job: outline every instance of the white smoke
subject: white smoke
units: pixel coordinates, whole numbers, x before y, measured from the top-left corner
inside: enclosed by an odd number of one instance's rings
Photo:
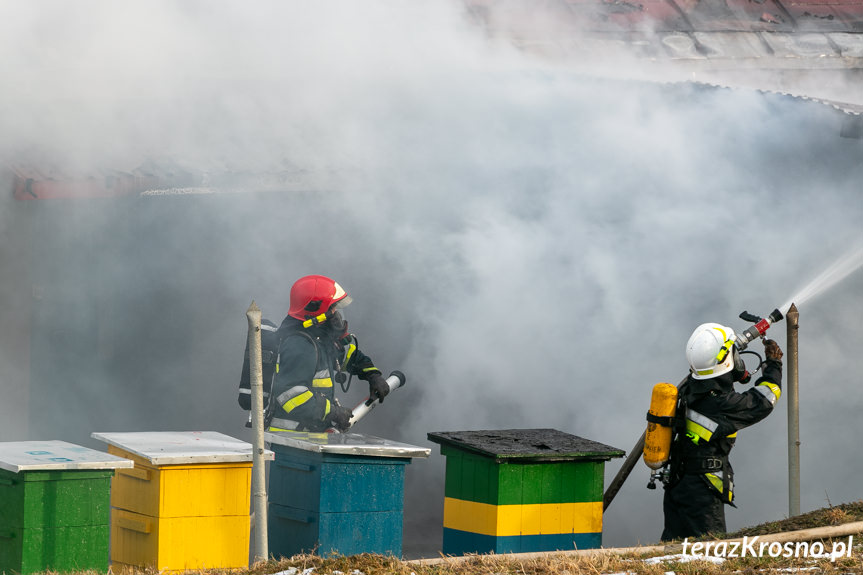
[[[747,91],[629,81],[626,68],[603,80],[531,58],[476,28],[456,3],[342,2],[208,2],[0,2],[0,62],[8,89],[0,93],[0,156],[78,173],[101,169],[134,169],[145,157],[169,158],[218,186],[227,172],[287,174],[299,181],[292,193],[141,198],[124,201],[9,206],[42,225],[42,260],[28,255],[47,298],[31,305],[39,318],[49,302],[88,302],[94,290],[111,305],[109,320],[91,321],[106,332],[100,360],[77,367],[73,378],[56,365],[62,403],[31,410],[31,437],[87,437],[92,430],[211,429],[242,437],[243,415],[234,402],[248,304],[253,298],[276,322],[285,314],[289,285],[302,274],[321,273],[337,278],[355,298],[346,315],[362,346],[384,370],[404,370],[409,381],[357,430],[433,448],[433,457],[408,468],[406,543],[419,547],[440,533],[444,461],[425,433],[466,429],[555,428],[629,451],[641,432],[652,384],[679,381],[687,371],[682,348],[693,327],[708,320],[743,328],[740,311],[766,315],[860,239],[861,141],[839,138],[842,116],[826,106]],[[859,272],[800,308],[803,510],[857,498],[853,403],[859,379],[861,281]],[[781,517],[786,511],[784,405],[780,402],[776,415],[741,435],[734,453],[739,508],[728,512],[729,529]],[[605,517],[605,546],[655,542],[661,530],[661,493],[645,491],[646,469],[639,465]],[[85,332],[88,316],[106,311],[94,304],[50,319],[69,333]],[[70,246],[96,244],[103,252],[69,259]],[[770,333],[784,345],[783,323]],[[356,382],[346,404],[364,391]],[[608,463],[607,481],[620,464]],[[8,302],[22,296],[2,290]]]

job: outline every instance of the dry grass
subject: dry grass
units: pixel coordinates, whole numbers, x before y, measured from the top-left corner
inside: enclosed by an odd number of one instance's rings
[[[722,563],[714,563],[702,560],[681,562],[679,554],[664,560],[650,560],[649,555],[617,555],[609,553],[586,556],[550,554],[527,558],[510,557],[503,555],[483,555],[462,559],[443,560],[435,564],[422,564],[379,555],[365,554],[348,557],[335,556],[299,555],[289,558],[257,563],[247,570],[232,571],[230,575],[267,575],[287,571],[300,575],[311,569],[315,575],[351,575],[357,572],[366,575],[608,575],[663,575],[670,572],[680,575],[756,575],[775,573],[827,574],[863,574],[863,533],[852,536],[855,544],[850,557],[831,562],[829,558],[790,558],[750,557],[726,560]],[[863,520],[863,500],[822,509],[794,517],[750,527],[724,535],[728,538],[750,537],[780,532],[844,524]],[[155,571],[138,570],[133,572],[127,571],[123,575],[156,575]],[[226,575],[229,571],[200,571],[200,575]],[[823,540],[828,552],[832,547],[832,540]],[[836,541],[847,542],[847,536]]]
[[[662,575],[672,572],[678,575],[713,575],[785,573],[789,572],[834,574],[863,573],[862,549],[858,548],[852,558],[832,562],[827,558],[818,560],[754,558],[728,560],[721,564],[701,560],[684,562],[673,559],[649,563],[641,557],[605,554],[590,556],[572,556],[550,554],[541,558],[520,559],[491,555],[475,556],[465,561],[445,562],[433,565],[419,565],[376,555],[363,555],[326,559],[315,556],[301,556],[258,564],[250,572],[255,575],[266,575],[292,569],[299,575],[306,569],[311,568],[319,575],[342,573],[348,575],[357,571],[365,575],[572,575],[580,574],[603,575],[613,574]]]
[[[797,516],[752,527],[745,528],[733,533],[729,533],[727,537],[737,537],[759,535],[770,533],[807,529],[863,521],[863,500],[855,502],[827,507]]]

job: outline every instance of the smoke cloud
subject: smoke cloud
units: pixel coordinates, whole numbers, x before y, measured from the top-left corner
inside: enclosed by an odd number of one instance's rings
[[[765,316],[835,261],[861,244],[863,152],[861,140],[840,138],[843,114],[821,104],[758,91],[644,81],[641,72],[609,61],[602,77],[529,56],[475,26],[458,3],[346,2],[61,2],[24,3],[0,0],[0,68],[5,71],[0,103],[0,159],[52,169],[58,178],[136,168],[147,160],[187,172],[217,194],[156,195],[110,200],[3,202],[0,297],[4,321],[29,326],[29,393],[21,392],[21,343],[3,327],[0,386],[13,401],[3,402],[2,440],[60,438],[92,446],[91,431],[214,430],[248,440],[244,415],[235,402],[250,300],[277,323],[285,315],[290,283],[308,273],[334,276],[355,299],[345,314],[363,349],[386,371],[401,369],[409,381],[356,430],[433,449],[429,460],[415,460],[407,470],[405,552],[436,554],[441,534],[444,460],[425,433],[474,429],[554,428],[629,451],[641,433],[653,383],[680,381],[687,369],[682,347],[696,325],[711,320],[742,329],[741,310]],[[857,271],[800,305],[802,510],[859,499],[857,450],[863,273]],[[787,515],[786,403],[781,400],[771,418],[740,434],[733,456],[738,508],[727,511],[729,530]],[[661,493],[644,490],[648,469],[639,465],[605,516],[605,546],[656,542],[662,529]],[[342,401],[351,406],[365,394],[360,381]],[[769,332],[784,347],[784,322]],[[606,483],[621,465],[618,459],[606,465]],[[17,425],[22,409],[30,414],[26,433]]]

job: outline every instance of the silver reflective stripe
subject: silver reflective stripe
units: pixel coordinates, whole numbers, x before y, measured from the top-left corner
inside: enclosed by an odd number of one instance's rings
[[[312,381],[312,387],[317,388],[333,388],[333,383],[329,369],[323,369],[316,372]]]
[[[700,439],[707,441],[711,441],[714,433],[718,427],[718,423],[689,408],[686,415],[686,425],[687,435],[697,444]]]
[[[718,427],[718,423],[707,417],[691,409],[687,409],[687,413],[686,417],[695,423],[710,431],[712,433],[714,433]]]
[[[286,430],[294,430],[298,426],[298,422],[291,420],[284,419],[280,418],[273,418],[270,424],[270,428],[276,428]]]
[[[282,405],[294,398],[309,390],[306,386],[295,386],[277,396],[278,403]]]
[[[279,329],[278,328],[274,326],[270,326],[265,324],[262,324],[260,329],[268,331],[275,332]]]
[[[769,401],[774,406],[778,398],[772,389],[765,385],[758,385],[754,388],[759,392]]]

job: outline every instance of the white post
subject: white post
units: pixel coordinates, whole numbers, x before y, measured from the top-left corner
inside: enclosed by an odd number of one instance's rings
[[[248,321],[248,338],[250,373],[252,427],[254,436],[253,443],[252,492],[255,521],[255,537],[253,562],[268,560],[267,517],[267,497],[265,480],[263,390],[262,353],[261,348],[261,311],[253,301],[246,313]]]

